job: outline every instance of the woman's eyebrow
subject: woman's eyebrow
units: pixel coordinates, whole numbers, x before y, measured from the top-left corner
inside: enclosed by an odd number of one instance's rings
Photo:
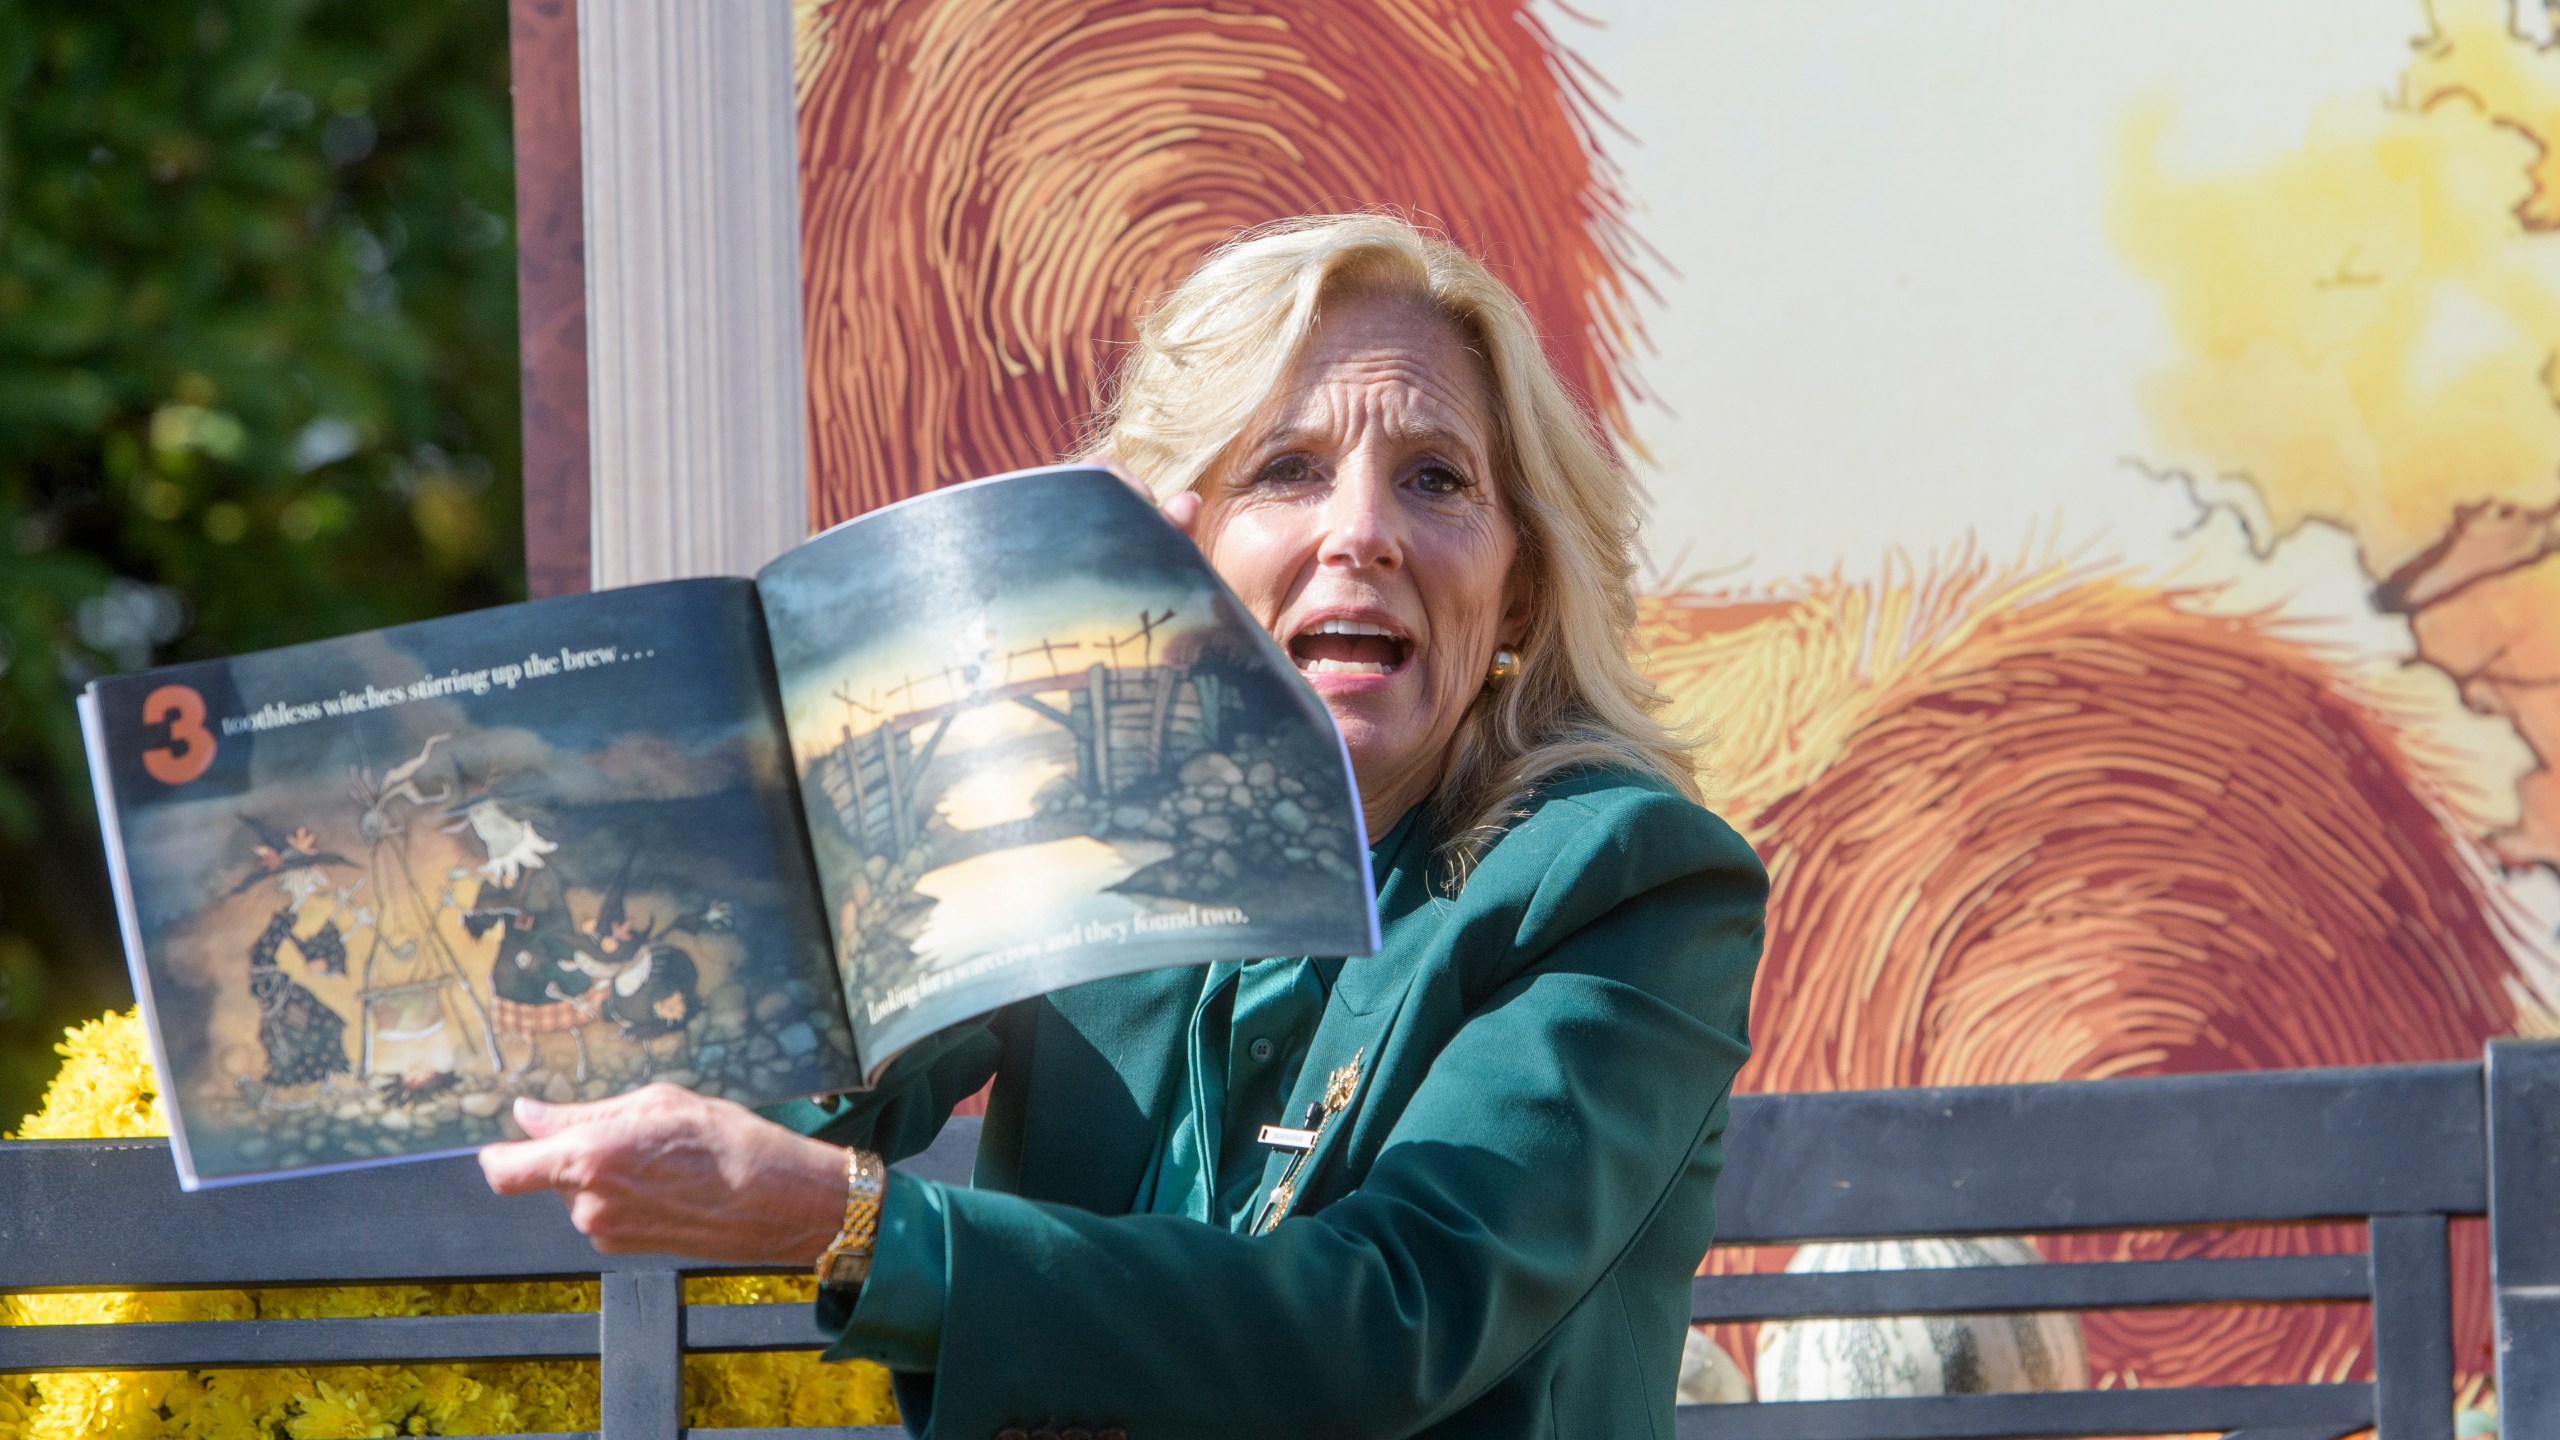
[[[1454,451],[1467,458],[1481,457],[1487,447],[1484,439],[1464,427],[1447,424],[1434,416],[1396,413],[1381,418],[1389,441],[1405,449],[1437,448]],[[1317,418],[1285,419],[1260,434],[1253,442],[1253,450],[1264,453],[1326,442],[1338,438],[1339,426]]]
[[[1399,416],[1389,417],[1385,423],[1390,439],[1401,446],[1414,449],[1435,448],[1451,450],[1470,457],[1480,453],[1484,447],[1483,441],[1460,428],[1442,424],[1429,416]]]

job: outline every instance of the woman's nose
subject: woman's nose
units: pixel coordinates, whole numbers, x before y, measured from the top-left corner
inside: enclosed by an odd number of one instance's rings
[[[1337,469],[1321,515],[1324,532],[1319,559],[1357,569],[1394,568],[1402,563],[1402,533],[1391,475],[1383,467],[1357,457]]]

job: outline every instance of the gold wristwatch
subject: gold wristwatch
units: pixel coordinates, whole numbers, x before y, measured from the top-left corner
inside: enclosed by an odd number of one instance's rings
[[[816,1279],[824,1286],[858,1286],[866,1279],[871,1262],[885,1184],[885,1165],[877,1155],[857,1148],[848,1151],[846,1205],[841,1230],[815,1262]]]

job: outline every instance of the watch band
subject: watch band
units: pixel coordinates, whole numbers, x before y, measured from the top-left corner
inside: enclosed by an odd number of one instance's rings
[[[815,1265],[816,1278],[822,1285],[859,1286],[868,1276],[885,1184],[886,1167],[878,1155],[857,1148],[848,1150],[846,1204],[842,1226],[832,1243],[822,1252]]]

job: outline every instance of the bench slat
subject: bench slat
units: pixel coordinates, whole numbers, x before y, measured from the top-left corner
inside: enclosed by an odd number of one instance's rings
[[[907,1431],[901,1426],[878,1427],[748,1427],[726,1428],[693,1427],[685,1431],[686,1440],[907,1440]],[[560,1437],[526,1437],[526,1440],[560,1440]]]
[[[497,1360],[595,1357],[599,1350],[596,1312],[124,1323],[45,1326],[0,1326],[0,1373],[79,1370],[132,1370],[408,1362],[414,1360]]]
[[[2351,1383],[2207,1387],[1680,1406],[1675,1431],[1680,1440],[1995,1440],[1999,1437],[2111,1436],[2233,1430],[2254,1425],[2299,1430],[2331,1425],[2339,1435],[2373,1422],[2373,1399],[2370,1385]]]
[[[2079,1084],[1738,1097],[1734,1103],[1719,1245],[2375,1218],[2376,1254],[1702,1278],[1692,1289],[1698,1319],[2018,1312],[2194,1304],[2354,1301],[2409,1292],[2376,1333],[2398,1359],[2409,1401],[2437,1391],[2443,1219],[2488,1208],[2488,1157],[2482,1066],[2452,1064],[2135,1079]],[[675,1374],[681,1351],[810,1349],[822,1343],[805,1304],[678,1307],[678,1273],[741,1269],[664,1256],[598,1258],[552,1196],[493,1197],[468,1158],[181,1195],[162,1142],[0,1142],[0,1290],[152,1289],[603,1276],[608,1313],[0,1328],[0,1371],[608,1356],[601,1402],[626,1432],[701,1440],[888,1440],[895,1428],[679,1429]],[[1720,1440],[1906,1440],[2220,1431],[2325,1440],[2374,1422],[2375,1386],[2340,1383],[1681,1407],[1677,1433]],[[938,1179],[965,1180],[980,1126],[956,1120],[928,1153],[902,1167]],[[2501,1264],[2509,1301],[2525,1293]],[[2512,1148],[2541,1155],[2540,1133]]]
[[[2369,1227],[2375,1304],[2372,1322],[2379,1432],[2393,1440],[2455,1440],[2455,1421],[2444,1398],[2454,1390],[2456,1376],[2447,1220],[2441,1215],[2376,1216]]]
[[[1737,1097],[1717,1241],[1726,1244],[2316,1219],[2402,1213],[2482,1214],[2487,1201],[2480,1066],[2457,1064],[2146,1078],[2052,1085]],[[0,1217],[0,1289],[117,1288],[495,1278],[596,1273],[596,1260],[552,1196],[491,1197],[468,1157],[180,1195],[164,1142],[0,1142],[0,1193],[24,1198]],[[940,1178],[964,1177],[979,1126],[958,1120],[908,1169]],[[205,1248],[193,1239],[218,1231],[231,1243]],[[403,1236],[397,1255],[382,1254],[383,1234]]]
[[[813,1307],[807,1303],[755,1303],[726,1305],[687,1305],[684,1316],[683,1345],[688,1352],[779,1351],[820,1348],[831,1342],[815,1325]]]
[[[0,1327],[0,1373],[506,1359],[591,1358],[599,1353],[597,1311],[567,1313],[199,1321]],[[828,1343],[805,1302],[686,1306],[681,1341],[687,1352],[814,1350]]]
[[[2364,1254],[2080,1263],[1823,1273],[1704,1276],[1693,1282],[1693,1320],[1697,1323],[1882,1315],[1960,1314],[2157,1307],[2217,1303],[2267,1303],[2365,1300],[2372,1295],[2370,1260]]]
[[[0,1290],[134,1290],[595,1277],[602,1270],[743,1269],[672,1257],[625,1256],[603,1261],[571,1224],[557,1195],[494,1196],[469,1156],[182,1193],[165,1140],[0,1142],[0,1278]],[[930,1178],[965,1182],[982,1121],[953,1119],[931,1148],[898,1168]]]
[[[650,1273],[609,1273],[600,1278],[600,1330],[602,1349],[599,1383],[600,1429],[613,1440],[683,1440],[683,1382],[680,1339],[682,1310],[681,1277],[670,1271]]]
[[[2496,1203],[2491,1225],[2499,1330],[2497,1387],[2501,1420],[2513,1436],[2560,1436],[2560,1068],[2560,1045],[2499,1039],[2487,1047]]]
[[[1733,1103],[1716,1243],[1724,1245],[2357,1218],[2381,1214],[2480,1214],[2488,1209],[2482,1066],[2447,1063],[2139,1078],[2051,1084],[1737,1097]]]
[[[0,1142],[0,1192],[16,1202],[0,1208],[0,1289],[78,1288],[103,1290],[259,1284],[297,1285],[592,1275],[604,1268],[554,1195],[494,1197],[469,1157],[184,1194],[164,1141]]]
[[[2358,1300],[2370,1296],[2368,1257],[2353,1255],[2097,1263],[1819,1274],[1702,1277],[1694,1284],[1696,1323],[1867,1315],[1990,1313],[2174,1305]],[[594,1312],[568,1314],[268,1320],[0,1328],[0,1372],[82,1369],[132,1369],[585,1356],[597,1354]],[[687,1352],[807,1350],[827,1343],[805,1302],[686,1306],[681,1341]]]
[[[907,1440],[907,1432],[901,1425],[885,1426],[733,1427],[688,1427],[682,1432],[686,1440]],[[480,1440],[601,1440],[596,1432],[541,1432],[486,1436]]]

